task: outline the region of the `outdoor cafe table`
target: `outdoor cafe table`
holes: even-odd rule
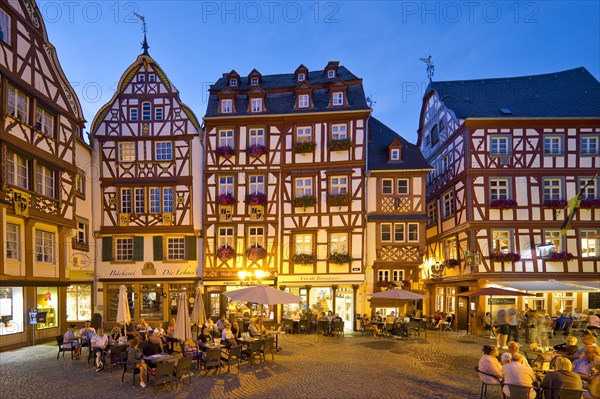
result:
[[[176,356],[171,355],[167,354],[157,354],[149,356],[144,356],[143,359],[144,360],[148,363],[153,364],[164,362],[174,361],[178,359],[178,357]]]

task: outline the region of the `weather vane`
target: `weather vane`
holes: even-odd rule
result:
[[[373,96],[371,95],[369,96],[367,96],[366,100],[370,109],[371,107],[372,109],[372,105],[377,103],[373,98]]]
[[[147,24],[144,16],[134,12],[133,14],[137,17],[142,21],[142,30],[144,34],[144,40],[142,44],[142,47],[144,51],[143,55],[148,55],[148,51],[149,47],[147,40],[146,33],[147,35]]]
[[[435,67],[432,61],[432,58],[430,54],[428,58],[420,58],[421,61],[427,64],[427,73],[429,80],[430,84],[432,81],[432,79],[434,75],[434,71]]]

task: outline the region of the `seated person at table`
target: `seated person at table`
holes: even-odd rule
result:
[[[140,323],[135,327],[139,330],[146,331],[147,331],[150,329],[150,325],[144,320],[146,319],[141,319]]]
[[[502,359],[504,364],[502,367],[502,374],[504,377],[504,384],[515,385],[525,387],[532,387],[529,394],[529,399],[534,399],[536,396],[536,392],[533,388],[534,384],[536,381],[536,376],[533,370],[528,366],[526,366],[527,362],[524,356],[517,354],[512,355],[508,352],[503,354]],[[503,391],[505,395],[510,395],[509,387],[505,385]]]
[[[136,339],[132,339],[129,343],[129,347],[127,350],[126,358],[127,360],[126,366],[129,370],[133,370],[133,368],[138,368],[140,371],[140,385],[143,389],[146,385],[147,365],[142,358],[142,353],[139,348],[140,341]]]
[[[256,323],[256,318],[251,318],[249,322],[248,331],[249,335],[252,337],[260,336],[260,333],[258,327]]]
[[[600,329],[600,317],[596,314],[594,312],[590,312],[590,314],[588,318],[588,322],[589,324],[587,327],[587,332],[592,335],[597,335],[597,333]]]
[[[134,333],[132,332],[136,331],[135,324],[133,320],[129,321],[131,322],[126,323],[126,330],[127,334]]]
[[[166,333],[161,322],[157,323],[154,330],[154,334],[160,337],[164,336]]]
[[[104,334],[102,327],[97,330],[97,334],[92,337],[91,344],[95,355],[96,373],[104,369],[104,365],[102,361],[102,356],[104,352],[108,345],[108,336]]]
[[[174,331],[175,327],[175,319],[173,318],[171,318],[167,327],[167,331],[166,331],[168,335],[172,335]]]
[[[553,334],[555,334],[561,331],[564,335],[568,335],[568,330],[572,321],[572,319],[568,316],[566,312],[563,312],[559,317],[554,320],[552,330]]]
[[[573,371],[581,376],[582,379],[586,381],[590,381],[592,376],[600,370],[600,347],[590,345],[585,347],[584,356],[578,359],[573,362]]]
[[[393,324],[395,320],[395,312],[393,311],[388,315],[386,316],[385,321],[386,324]]]
[[[298,310],[294,310],[291,316],[291,320],[294,321],[300,321],[300,314],[299,316]]]
[[[480,359],[478,363],[478,369],[487,374],[478,374],[481,381],[487,384],[499,385],[501,383],[497,379],[501,380],[502,380],[503,376],[502,371],[502,366],[497,358],[498,354],[498,351],[496,347],[492,345],[484,345],[482,350],[484,354]],[[491,376],[493,376],[498,377],[496,379]]]
[[[335,313],[335,314],[333,318],[332,322],[339,322],[344,320],[339,316],[339,313]]]
[[[567,357],[572,361],[582,357],[587,346],[597,346],[596,343],[597,342],[595,337],[591,335],[584,335],[582,338],[582,342],[584,346],[573,355]]]
[[[194,356],[194,358],[197,358],[198,348],[198,344],[194,343],[192,339],[189,338],[183,342],[182,347],[183,352],[183,356]]]
[[[152,333],[150,333],[147,340],[143,342],[142,351],[145,356],[149,356],[159,354],[163,351],[162,345],[162,341],[159,337]]]
[[[233,345],[237,345],[237,342],[233,333],[231,330],[232,325],[230,322],[226,322],[224,328],[222,332],[221,340],[221,344],[224,345],[229,348]]]
[[[561,388],[575,389],[582,390],[582,381],[580,376],[572,371],[573,367],[571,361],[564,357],[559,357],[555,364],[556,370],[548,372],[541,383],[541,387],[544,388],[544,399],[560,399],[560,395],[559,392]]]
[[[575,354],[579,349],[577,345],[577,338],[573,336],[568,336],[563,344],[556,345],[553,347],[555,351],[559,352],[564,355],[569,356],[571,356]]]
[[[217,320],[216,325],[216,327],[220,333],[222,332],[225,327],[226,321],[226,316],[225,314],[221,314],[219,320]]]
[[[593,377],[588,386],[586,392],[584,392],[582,397],[585,399],[596,399],[600,398],[600,374],[599,374],[594,377]]]
[[[285,319],[291,319],[291,317],[292,313],[291,313],[290,309],[286,309],[283,314],[282,318]]]
[[[76,325],[74,324],[70,324],[69,328],[63,336],[63,345],[62,343],[63,348],[73,348],[74,360],[78,360],[80,356],[81,347],[80,343],[76,341],[75,333],[75,329]]]
[[[197,340],[203,343],[205,343],[209,342],[213,340],[212,336],[210,333],[208,326],[204,325],[202,328],[201,333],[198,335]]]
[[[86,321],[84,325],[85,326],[80,329],[80,334],[79,332],[80,337],[86,337],[88,333],[92,333],[95,334],[96,332],[96,331],[92,326],[91,328],[91,323],[90,321]]]
[[[114,341],[118,341],[121,336],[124,336],[122,328],[117,324],[116,324],[111,331],[110,339],[111,339]]]
[[[363,326],[366,331],[369,327],[370,329],[370,320],[367,314],[364,314],[361,320],[362,320]]]
[[[234,321],[232,324],[231,330],[235,338],[237,339],[241,337],[241,329],[237,321]]]
[[[438,327],[439,324],[442,319],[443,315],[443,314],[441,311],[437,310],[433,315],[432,322],[434,327]]]
[[[206,327],[208,327],[209,333],[214,334],[212,333],[218,332],[218,330],[216,326],[211,317],[210,316],[207,320],[207,321],[205,324]]]
[[[324,311],[321,311],[318,316],[317,319],[317,321],[327,321],[327,319],[326,315]]]
[[[257,319],[257,323],[256,323],[259,334],[262,335],[266,334],[266,329],[263,323],[263,319],[262,317],[258,317]]]

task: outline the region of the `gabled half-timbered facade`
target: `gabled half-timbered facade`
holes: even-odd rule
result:
[[[77,321],[81,317],[90,317],[92,312],[90,260],[94,256],[87,237],[78,235],[79,230],[89,231],[91,218],[80,198],[88,183],[86,174],[91,158],[91,150],[82,137],[84,122],[80,104],[59,63],[55,49],[49,41],[40,10],[33,0],[0,2],[0,143],[0,239],[2,251],[0,255],[0,350],[39,342],[62,332],[67,320]],[[77,270],[89,270],[79,274],[72,268],[73,262],[78,262]],[[70,277],[76,279],[78,288],[70,287]]]
[[[186,291],[192,296],[201,276],[201,268],[198,257],[201,252],[200,233],[202,184],[198,172],[201,168],[200,125],[195,115],[180,99],[178,91],[154,59],[145,51],[122,75],[115,95],[97,114],[91,127],[94,150],[94,160],[98,170],[97,182],[94,186],[94,214],[97,219],[94,235],[98,243],[99,255],[96,261],[96,273],[101,289],[98,300],[104,304],[104,319],[110,321],[116,319],[118,285],[125,284],[132,299],[130,305],[133,318],[160,321],[168,320],[176,310],[173,305],[179,292]]]
[[[424,99],[420,118],[419,143],[421,151],[434,168],[427,181],[427,253],[423,275],[429,285],[430,309],[458,313],[459,324],[465,330],[470,306],[465,298],[455,297],[458,293],[489,283],[538,292],[536,299],[519,299],[519,304],[527,303],[531,308],[542,308],[552,313],[590,307],[590,299],[600,272],[599,232],[600,172],[600,84],[584,67],[556,73],[525,77],[430,83]],[[569,213],[568,201],[579,195],[581,200],[571,226],[561,233],[561,228]],[[577,283],[558,286],[543,288],[549,280]],[[482,303],[477,309],[478,317],[483,310]]]

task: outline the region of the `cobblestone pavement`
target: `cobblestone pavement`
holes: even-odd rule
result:
[[[286,398],[295,399],[400,398],[478,398],[480,383],[473,369],[481,355],[481,345],[492,341],[481,338],[466,339],[453,332],[445,332],[442,338],[431,331],[427,340],[396,341],[388,338],[372,338],[368,334],[346,333],[345,337],[326,337],[313,335],[283,335],[280,340],[281,351],[275,354],[275,361],[268,361],[263,365],[253,366],[243,363],[239,375],[222,373],[218,375],[205,377],[194,375],[190,385],[181,384],[158,387],[156,395],[162,398]],[[2,398],[40,398],[141,398],[154,395],[154,387],[142,389],[138,385],[132,388],[130,372],[125,377],[125,382],[121,383],[121,370],[95,372],[94,366],[86,362],[87,349],[82,350],[82,360],[70,360],[70,353],[56,361],[57,347],[51,343],[0,353],[0,394]],[[493,388],[490,398],[500,397]]]

